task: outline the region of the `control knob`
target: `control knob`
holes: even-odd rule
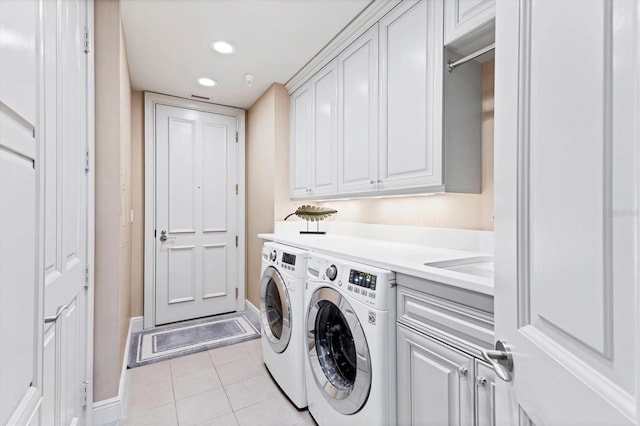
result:
[[[329,279],[329,280],[333,281],[336,279],[337,275],[337,267],[334,265],[332,265],[328,267],[326,271],[326,275]]]
[[[275,261],[277,257],[277,253],[276,250],[274,250],[270,253],[269,258],[271,261]]]

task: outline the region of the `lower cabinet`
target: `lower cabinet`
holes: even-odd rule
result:
[[[398,425],[494,425],[494,376],[491,368],[471,355],[452,347],[402,324],[398,324],[397,350],[398,380],[397,406],[398,412]]]

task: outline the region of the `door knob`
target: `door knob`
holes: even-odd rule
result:
[[[162,230],[159,238],[161,242],[167,241],[168,237],[167,236],[167,232],[166,230]]]
[[[513,364],[513,360],[511,348],[507,343],[499,340],[495,344],[495,350],[482,350],[482,355],[485,361],[491,365],[495,371],[497,376],[504,381],[509,382],[512,380]]]

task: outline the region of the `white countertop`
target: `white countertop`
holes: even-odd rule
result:
[[[277,234],[258,234],[259,238],[301,248],[387,269],[399,273],[439,282],[479,293],[493,296],[494,288],[492,279],[424,265],[426,263],[469,258],[484,255],[479,253],[431,247],[421,245],[349,236],[329,235],[317,235]]]

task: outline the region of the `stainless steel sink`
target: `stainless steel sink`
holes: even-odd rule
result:
[[[466,274],[493,279],[494,277],[494,259],[490,256],[476,256],[478,257],[473,257],[443,261],[425,263],[425,266],[440,268]]]

